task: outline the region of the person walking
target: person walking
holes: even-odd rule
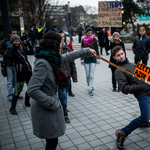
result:
[[[106,55],[109,55],[108,50],[107,52],[106,47],[108,43],[108,39],[107,32],[106,33],[105,28],[102,28],[102,32],[101,30],[98,34],[99,43],[101,56],[103,53],[103,46],[105,49]]]
[[[25,42],[29,48],[29,50],[25,48],[24,49],[20,43],[20,39],[19,36],[15,35],[13,35],[10,39],[10,40],[6,42],[8,49],[6,53],[6,56],[9,58],[13,59],[14,64],[16,68],[17,74],[17,89],[13,96],[12,102],[11,105],[10,111],[13,115],[17,115],[16,106],[19,96],[19,95],[22,91],[24,84],[25,80],[28,85],[30,79],[32,75],[32,69],[30,63],[28,62],[27,55],[33,55],[34,53],[32,46],[29,44],[29,40],[28,38]],[[29,106],[30,108],[30,104],[29,100],[30,98],[26,92],[25,97],[25,106]]]
[[[9,101],[12,101],[13,95],[16,92],[17,88],[17,75],[14,63],[12,58],[7,58],[6,56],[6,52],[9,46],[10,45],[6,44],[13,35],[17,35],[17,30],[13,28],[11,28],[9,32],[9,37],[5,39],[0,42],[0,53],[3,57],[4,64],[6,65],[7,77],[7,87],[8,93],[7,97]]]
[[[54,32],[50,31],[45,34],[44,35],[42,40],[40,40],[39,45],[40,47],[36,48],[35,53],[35,58],[36,56],[34,71],[29,83],[27,92],[30,97],[32,98],[31,101],[31,113],[33,129],[33,133],[38,137],[44,139],[46,139],[46,146],[45,150],[55,150],[57,146],[58,142],[58,137],[64,135],[66,129],[65,124],[63,112],[63,108],[58,98],[58,86],[63,89],[65,85],[65,81],[67,80],[67,77],[61,68],[61,64],[72,61],[77,58],[87,55],[91,54],[92,56],[96,56],[96,54],[94,50],[88,48],[64,54],[61,54],[61,50],[64,40],[61,36]]]
[[[77,76],[76,67],[74,61],[71,62],[67,62],[63,64],[62,65],[62,70],[65,74],[67,77],[66,85],[65,85],[64,89],[59,89],[58,92],[60,101],[63,107],[65,121],[66,123],[70,123],[70,119],[69,119],[67,111],[66,112],[67,106],[67,94],[69,90],[70,83],[71,81],[70,82],[70,77],[72,74],[73,82],[77,82]],[[63,54],[71,52],[70,48],[68,47],[66,42],[66,38],[63,31],[61,30],[57,32],[61,37],[64,37],[64,42],[62,46],[62,49],[61,54]]]
[[[150,54],[150,39],[149,37],[144,34],[146,34],[146,30],[145,27],[140,27],[138,36],[136,36],[134,40],[132,49],[134,54],[135,54],[134,60],[136,61],[134,61],[137,65],[137,62],[142,60],[142,63],[146,65],[147,65],[148,57],[149,52]]]
[[[115,46],[120,45],[118,46],[122,46],[123,50],[125,53],[126,55],[124,43],[122,42],[120,38],[120,34],[118,32],[114,32],[112,38],[112,42],[110,41],[109,40],[110,44],[108,47],[108,49],[111,49],[112,50]],[[120,92],[119,86],[117,90],[117,84],[114,73],[115,73],[116,67],[113,66],[109,64],[109,68],[111,69],[112,75],[112,84],[113,90],[111,91],[115,92],[118,91],[116,92]],[[112,55],[110,57],[110,62],[114,63],[115,64],[116,64],[116,60],[114,59]]]
[[[32,47],[34,48],[37,40],[37,31],[33,29],[35,28],[31,27],[29,31],[29,37],[31,40]]]
[[[93,86],[94,80],[94,76],[97,60],[97,58],[96,57],[86,56],[85,55],[84,59],[84,63],[86,75],[86,79],[87,83],[89,89],[88,89],[90,97],[91,96],[93,96],[93,92],[94,90]],[[87,28],[86,30],[86,34],[84,36],[82,40],[81,47],[84,48],[89,47],[95,50],[98,55],[99,55],[98,47],[96,38],[95,37],[93,34],[93,32],[92,28]],[[83,62],[81,63],[82,65],[83,63]],[[83,59],[82,57],[81,59]]]
[[[81,39],[83,34],[83,29],[81,23],[79,27],[77,30],[78,37],[79,43],[81,43]]]
[[[121,129],[116,130],[115,135],[116,133],[117,138],[116,140],[116,144],[119,149],[123,149],[124,148],[124,144],[125,138],[129,135],[136,129],[142,126],[149,127],[150,127],[150,121],[149,123],[150,115],[150,85],[149,85],[142,81],[126,73],[119,69],[116,69],[115,73],[115,77],[118,83],[120,90],[125,94],[133,94],[138,101],[141,114],[140,116],[134,119],[126,126]],[[123,69],[127,70],[132,73],[134,73],[136,66],[136,64],[130,63],[128,59],[126,58],[125,53],[122,47],[120,46],[115,46],[112,50],[112,55],[113,57],[116,61],[118,66],[122,67]]]

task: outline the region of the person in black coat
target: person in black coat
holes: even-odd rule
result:
[[[145,35],[146,31],[145,27],[140,27],[139,31],[139,35],[135,37],[132,49],[134,54],[135,54],[135,59],[134,57],[136,65],[137,63],[137,62],[142,60],[142,63],[146,65],[147,65],[148,55],[150,51],[150,39],[149,37]]]
[[[125,47],[123,42],[122,42],[120,38],[120,34],[118,32],[114,32],[113,35],[113,39],[111,43],[109,40],[110,44],[110,45],[108,49],[112,49],[111,50],[117,45],[121,46],[122,47],[124,52],[125,52]],[[111,70],[112,74],[112,78],[113,92],[116,92],[116,87],[117,89],[115,76],[114,74],[116,69],[117,68],[111,65],[109,65],[109,67]],[[114,59],[112,55],[110,57],[110,62],[112,62],[112,63],[116,64],[116,60]],[[120,92],[120,91],[119,87],[117,91]]]
[[[110,55],[109,54],[106,49],[106,47],[108,43],[108,39],[107,32],[106,33],[105,28],[102,28],[102,32],[101,30],[98,34],[99,43],[101,56],[102,54],[102,49],[104,46],[106,53],[106,55]]]
[[[29,32],[29,36],[31,40],[32,46],[33,48],[35,44],[36,44],[37,36],[37,31],[35,30],[34,29],[32,26]]]

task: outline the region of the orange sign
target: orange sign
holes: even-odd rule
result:
[[[150,68],[146,66],[146,65],[139,62],[138,62],[135,69],[134,74],[134,75],[139,77],[140,78],[145,80],[146,79],[148,81],[150,81]]]

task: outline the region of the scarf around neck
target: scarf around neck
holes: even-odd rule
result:
[[[43,58],[49,62],[49,63],[52,67],[56,78],[56,82],[57,82],[60,89],[63,89],[65,86],[65,82],[66,84],[67,77],[64,72],[63,72],[61,68],[62,60],[61,55],[56,52],[56,51],[46,48],[42,47],[38,47],[35,52],[35,57],[38,58]]]
[[[84,35],[83,40],[82,38],[83,44],[86,48],[87,47],[92,45],[93,41],[95,38],[95,36],[93,35],[88,37],[87,35]]]

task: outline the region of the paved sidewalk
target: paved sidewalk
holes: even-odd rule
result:
[[[88,96],[88,89],[86,85],[85,74],[84,67],[80,63],[80,59],[76,60],[76,64],[78,76],[78,83],[72,83],[73,88],[74,98],[68,96],[68,101],[69,117],[71,121],[70,124],[66,124],[67,127],[65,135],[59,138],[59,144],[56,150],[86,150],[84,149],[93,150],[116,150],[117,148],[115,142],[116,138],[115,134],[115,130],[120,128],[128,124],[134,118],[139,116],[140,113],[138,104],[136,99],[131,95],[125,95],[120,92],[112,92],[111,77],[111,72],[109,68],[107,63],[101,61],[100,65],[97,65],[95,74],[94,89],[94,96]],[[18,115],[11,115],[9,110],[11,103],[7,99],[6,79],[4,79],[0,72],[0,150],[44,150],[45,145],[45,141],[38,138],[34,136],[32,132],[32,128],[30,112],[30,108],[24,107],[24,100],[18,100],[17,108]],[[150,150],[150,128],[139,128],[132,133],[125,142],[125,150]],[[133,55],[132,51],[127,51],[127,55],[129,59],[133,63]],[[29,59],[33,67],[34,58],[33,56],[29,56]],[[22,94],[24,96],[27,87],[25,84]],[[103,57],[109,60],[109,56],[105,56],[105,52]],[[150,66],[150,62],[149,60],[148,66]]]

